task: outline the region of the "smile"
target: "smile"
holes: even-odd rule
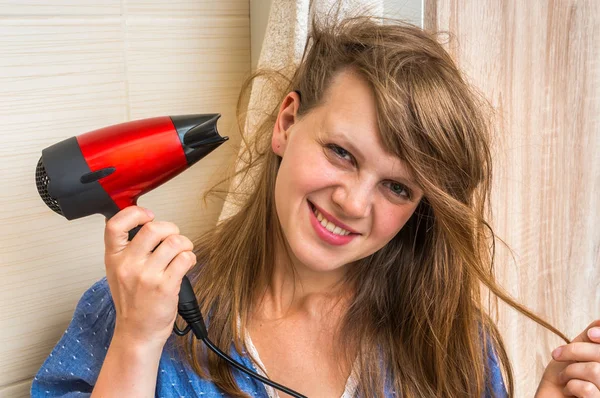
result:
[[[349,235],[351,232],[340,227],[335,224],[327,219],[320,211],[313,207],[313,212],[323,227],[334,234],[344,236]]]
[[[350,242],[360,234],[341,227],[325,216],[322,211],[318,210],[311,202],[307,201],[310,213],[310,221],[316,234],[322,241],[335,246],[344,245]]]

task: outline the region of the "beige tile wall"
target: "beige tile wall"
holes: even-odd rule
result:
[[[222,205],[212,202],[207,208],[201,207],[200,194],[219,170],[230,162],[236,137],[234,111],[240,84],[250,69],[249,1],[245,0],[218,1],[108,0],[101,2],[86,0],[18,1],[0,0],[0,372],[0,397],[26,396],[33,376],[67,325],[79,297],[92,282],[103,276],[103,217],[98,215],[69,222],[47,208],[37,194],[34,178],[35,167],[43,148],[66,138],[115,123],[152,116],[217,112],[224,114],[218,125],[222,134],[232,136],[232,141],[186,172],[140,199],[139,203],[154,210],[158,219],[176,222],[184,234],[192,236],[214,223]]]

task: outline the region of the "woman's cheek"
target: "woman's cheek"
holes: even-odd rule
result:
[[[307,167],[306,169],[305,178],[310,180],[313,183],[317,185],[321,185],[325,183],[333,183],[340,178],[338,169],[323,155],[321,156],[314,156],[308,159],[307,160]]]
[[[388,204],[381,204],[382,209],[379,213],[375,221],[375,232],[389,241],[400,231],[412,214],[414,210],[410,209],[407,207]]]

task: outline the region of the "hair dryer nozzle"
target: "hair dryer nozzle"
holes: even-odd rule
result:
[[[179,135],[187,160],[189,167],[201,159],[223,143],[228,140],[228,137],[221,137],[217,130],[217,121],[221,115],[219,114],[201,114],[199,115],[171,116],[171,119]]]

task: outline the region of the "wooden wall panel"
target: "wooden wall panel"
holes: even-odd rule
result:
[[[497,264],[498,277],[503,286],[517,298],[572,338],[579,334],[591,321],[600,317],[600,199],[600,2],[593,0],[529,1],[425,0],[425,27],[432,30],[449,31],[452,37],[446,46],[466,72],[470,80],[493,104],[497,112],[498,135],[494,144],[495,170],[493,198],[494,226],[499,236],[505,239],[514,252],[514,260],[506,249],[500,248]],[[500,310],[500,323],[515,370],[518,397],[532,397],[552,350],[563,341],[505,305]]]
[[[63,139],[112,124],[152,116],[216,112],[223,113],[218,130],[233,139],[197,165],[141,199],[140,204],[154,210],[158,219],[176,222],[184,234],[193,237],[216,222],[222,203],[211,202],[206,209],[201,202],[201,193],[224,167],[228,166],[235,151],[232,147],[238,139],[234,119],[235,104],[242,80],[250,72],[249,2],[244,0],[219,1],[202,0],[196,1],[113,0],[104,2],[61,0],[47,2],[0,0],[0,213],[0,396],[26,396],[31,379],[66,327],[79,297],[95,281],[103,276],[103,217],[99,215],[69,222],[48,209],[39,198],[35,185],[35,168],[42,149]]]
[[[28,379],[23,381],[12,384],[6,387],[0,388],[0,398],[7,398],[26,397],[30,396],[31,382],[32,380]]]

